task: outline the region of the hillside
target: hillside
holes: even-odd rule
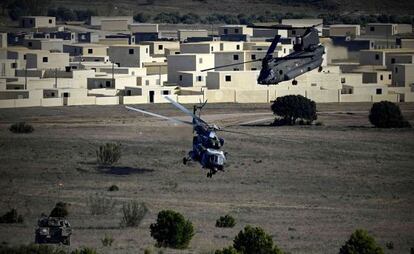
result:
[[[267,11],[284,13],[282,12],[304,13],[312,15],[323,13],[340,13],[358,10],[358,13],[371,14],[380,14],[385,13],[399,15],[414,15],[414,1],[378,0],[352,1],[354,0],[182,0],[178,1],[162,0],[121,0],[117,1],[101,0],[51,0],[54,7],[62,6],[74,9],[90,8],[96,10],[101,14],[109,15],[130,14],[141,12],[152,14],[163,12],[195,13],[203,16],[214,13],[229,14],[262,14]]]

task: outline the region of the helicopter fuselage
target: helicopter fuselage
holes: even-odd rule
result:
[[[318,45],[311,50],[307,51],[300,51],[291,53],[287,57],[296,59],[283,60],[273,59],[264,59],[262,67],[258,79],[258,83],[262,85],[272,85],[277,84],[283,81],[294,79],[298,76],[317,68],[320,67],[323,61],[324,47],[320,45]]]

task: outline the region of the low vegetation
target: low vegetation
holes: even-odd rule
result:
[[[366,230],[358,229],[351,235],[348,241],[346,241],[344,245],[340,248],[339,254],[352,254],[356,253],[373,254],[382,254],[384,253],[382,249],[376,242],[374,238],[370,236]]]
[[[108,191],[113,192],[114,191],[118,191],[119,189],[120,188],[116,185],[111,185],[108,189]]]
[[[33,126],[24,122],[13,123],[9,128],[9,130],[14,133],[32,133],[34,130]]]
[[[101,194],[97,194],[90,196],[88,199],[88,206],[92,215],[102,215],[107,214],[114,209],[115,205],[116,205],[116,201],[111,198],[108,198]]]
[[[123,216],[121,221],[121,225],[127,227],[135,227],[139,225],[145,216],[148,211],[148,209],[145,204],[146,203],[141,203],[137,201],[131,201],[122,205],[122,214]]]
[[[233,245],[223,249],[215,251],[215,254],[254,254],[258,253],[267,254],[284,254],[273,242],[272,237],[265,232],[262,228],[258,227],[247,226],[242,230],[240,231],[233,241]]]
[[[275,100],[271,106],[271,109],[277,117],[274,122],[274,125],[278,126],[281,125],[295,125],[298,119],[302,122],[306,122],[311,125],[313,121],[317,119],[316,110],[316,103],[313,101],[303,96],[299,95],[286,95],[288,96],[279,97]]]
[[[57,217],[64,218],[68,216],[69,214],[68,208],[68,204],[63,202],[58,202],[52,210],[49,216],[52,217]]]
[[[102,166],[110,166],[117,162],[118,162],[121,157],[121,145],[116,143],[107,143],[105,144],[100,146],[96,153],[98,163]]]
[[[114,242],[114,238],[112,236],[106,235],[105,236],[105,237],[101,239],[102,244],[104,247],[108,247],[112,246],[113,242]]]
[[[373,104],[369,115],[369,119],[372,124],[376,127],[381,128],[404,128],[411,127],[410,123],[404,119],[404,118],[398,105],[388,101],[381,101]]]
[[[66,250],[48,245],[47,245],[28,244],[30,245],[13,246],[13,247],[8,246],[0,245],[0,254],[97,254],[96,250],[91,248],[83,247],[85,248],[78,249],[71,251]]]
[[[184,218],[184,216],[177,212],[170,210],[164,210],[158,213],[157,222],[150,225],[151,235],[157,242],[158,247],[169,247],[174,248],[183,249],[187,248],[191,240],[194,235],[194,229],[192,223]]]
[[[0,217],[0,223],[23,223],[24,221],[23,216],[18,214],[17,210],[13,208]]]
[[[226,216],[221,216],[216,222],[216,227],[229,228],[231,228],[235,226],[236,225],[236,221],[235,220],[231,215],[224,215]]]

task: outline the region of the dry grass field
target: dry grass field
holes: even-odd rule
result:
[[[240,123],[271,117],[268,105],[209,104],[203,114],[204,118],[221,126],[232,125],[234,130],[255,134],[251,136],[222,132],[226,142],[224,148],[229,154],[227,171],[208,179],[197,163],[186,167],[180,162],[191,146],[191,127],[181,126],[125,110],[122,106],[85,106],[73,107],[0,109],[0,214],[14,207],[25,216],[24,225],[0,224],[0,241],[13,245],[34,242],[34,230],[37,218],[42,212],[49,213],[58,200],[70,203],[69,220],[74,228],[72,247],[87,246],[97,248],[100,253],[143,253],[144,249],[153,247],[155,242],[150,236],[149,225],[154,222],[159,211],[165,209],[175,209],[192,221],[196,232],[188,250],[165,249],[163,253],[206,253],[231,244],[234,237],[245,225],[262,226],[283,250],[290,253],[337,253],[340,247],[356,228],[366,228],[388,253],[409,253],[409,249],[414,246],[414,130],[383,129],[372,128],[368,121],[369,104],[318,104],[319,118],[324,126],[269,127],[260,122],[253,126],[240,126]],[[120,228],[122,202],[137,200],[146,203],[150,210],[138,228]],[[105,170],[96,166],[95,149],[106,142],[118,142],[122,144],[122,159],[113,167]],[[112,198],[117,204],[107,215],[91,215],[88,199],[97,194]],[[23,120],[33,125],[36,130],[30,134],[13,134],[7,130],[11,123]],[[139,106],[157,113],[185,118],[181,112],[166,104]],[[215,228],[215,220],[228,212],[237,219],[237,225],[231,229]],[[414,124],[414,104],[402,104],[403,114]],[[106,234],[116,239],[112,247],[103,247],[101,240]],[[121,189],[116,192],[108,192],[107,188],[114,183]],[[386,250],[385,242],[394,242],[394,250]]]

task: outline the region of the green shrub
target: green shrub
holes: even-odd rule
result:
[[[216,227],[230,228],[234,227],[236,223],[234,218],[230,215],[224,215],[226,216],[221,216],[216,222]]]
[[[85,247],[81,249],[77,249],[71,252],[71,254],[97,254],[97,251],[96,250],[92,248]]]
[[[51,246],[47,245],[42,245],[30,244],[28,245],[24,245],[11,247],[2,245],[0,245],[0,254],[66,254],[66,252],[60,249],[57,249]]]
[[[108,191],[112,191],[110,192],[114,191],[118,191],[119,189],[120,188],[116,185],[111,185],[108,189]]]
[[[394,245],[392,241],[386,243],[386,247],[391,250],[394,249]]]
[[[31,124],[27,124],[24,122],[18,122],[20,123],[15,123],[10,126],[9,129],[11,132],[16,133],[30,133],[34,131],[34,129]]]
[[[58,217],[63,218],[67,217],[69,213],[68,211],[68,207],[67,203],[62,202],[58,202],[55,206],[51,212],[49,216],[52,217]]]
[[[184,249],[188,246],[194,234],[193,224],[189,220],[185,220],[184,216],[177,212],[170,210],[164,210],[160,212],[159,211],[156,223],[150,224],[151,235],[157,242],[158,246],[177,248]]]
[[[112,143],[107,143],[105,144],[100,146],[98,150],[96,152],[97,160],[100,165],[107,166],[113,165],[115,163],[121,158],[121,146],[120,144]]]
[[[23,223],[24,221],[23,216],[18,214],[17,210],[13,208],[0,217],[0,223]]]
[[[92,215],[100,215],[107,214],[114,209],[115,205],[116,205],[116,201],[111,198],[104,197],[102,194],[96,194],[91,196],[90,196],[88,200],[88,204],[90,211]]]
[[[410,123],[405,120],[400,110],[399,106],[391,102],[387,101],[381,101],[373,104],[369,115],[369,119],[371,123],[376,127],[381,128],[398,128],[411,127]]]
[[[230,246],[230,247],[223,248],[222,250],[217,250],[213,253],[216,254],[239,254],[241,253],[237,251],[234,247]]]
[[[123,204],[122,211],[123,216],[122,218],[121,225],[123,226],[130,227],[134,227],[138,226],[145,216],[148,211],[148,209],[145,204],[146,203],[140,203],[136,201],[131,201],[131,202]]]
[[[309,99],[300,95],[286,95],[288,96],[279,97],[275,100],[271,106],[271,109],[275,115],[283,119],[276,119],[273,125],[294,125],[297,119],[301,119],[304,124],[310,124],[317,119],[316,110],[316,103]]]
[[[384,253],[381,247],[377,245],[376,241],[373,237],[369,236],[367,231],[360,229],[358,229],[351,235],[349,239],[340,249],[339,254],[356,254],[360,253],[369,254],[382,254]]]
[[[102,245],[105,247],[112,246],[113,241],[114,243],[114,238],[111,236],[105,235],[105,237],[101,239]]]
[[[238,251],[243,254],[254,254],[258,253],[267,254],[282,254],[283,252],[274,244],[272,239],[270,235],[266,234],[264,230],[259,227],[246,226],[243,230],[238,233],[233,242],[233,247]]]

